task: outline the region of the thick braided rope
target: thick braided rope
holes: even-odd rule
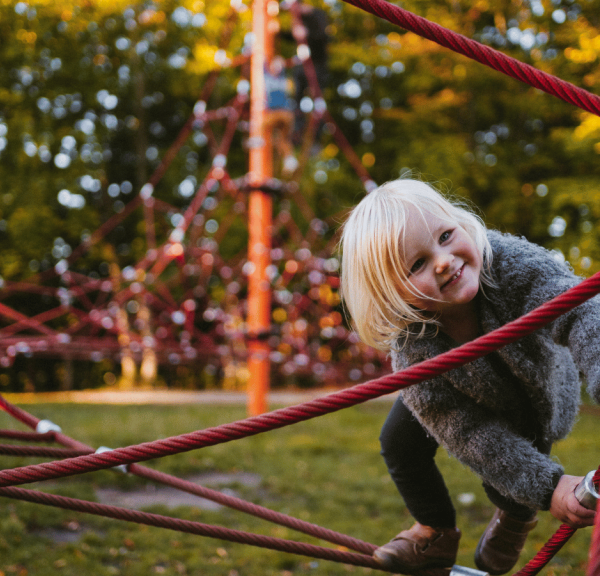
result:
[[[25,432],[13,430],[0,430],[0,438],[4,438],[16,440],[20,440],[32,442],[46,442],[50,443],[54,442],[54,433],[52,432],[43,433],[43,434],[35,432]]]
[[[527,565],[512,576],[533,576],[539,573],[543,568],[556,554],[566,543],[576,531],[576,529],[566,524],[562,524],[552,537],[550,538],[538,552],[533,559],[529,561]]]
[[[280,513],[250,502],[213,490],[191,482],[171,477],[163,473],[135,464],[130,466],[129,471],[138,476],[172,486],[178,489],[213,501],[232,508],[315,537],[356,551],[371,556],[377,546],[353,537],[295,518],[286,514]]]
[[[549,562],[564,545],[576,531],[576,529],[566,524],[562,524],[556,532],[545,544],[531,561],[513,576],[534,576],[539,573],[544,566]],[[592,481],[596,487],[600,479],[600,466],[594,474]],[[592,543],[590,550],[590,565],[592,565],[592,551],[599,548]],[[597,515],[595,521],[595,533],[599,527],[600,516]],[[595,575],[600,576],[600,573]]]
[[[274,411],[270,413],[199,431],[139,445],[116,449],[112,451],[54,462],[0,471],[0,486],[7,486],[78,474],[151,459],[214,445],[280,428],[355,405],[436,376],[490,353],[535,331],[600,292],[600,272],[525,315],[488,334],[429,360],[417,364],[399,372],[299,405]],[[8,409],[7,404],[0,395],[0,408]]]
[[[600,115],[600,97],[561,79],[539,70],[532,66],[521,62],[498,51],[434,23],[383,0],[344,0],[345,2],[384,19],[405,29],[474,60],[496,70],[597,115]]]
[[[34,446],[12,445],[0,444],[0,455],[23,456],[49,457],[52,458],[71,458],[92,453],[94,451],[88,450],[79,450],[60,448]]]
[[[234,509],[295,530],[338,545],[369,555],[376,549],[375,545],[361,540],[285,514],[267,508],[221,492],[136,464],[128,466],[128,471],[133,475],[164,484]],[[3,399],[6,411],[18,420],[35,429],[40,421],[34,416]],[[61,432],[51,432],[52,437],[59,443],[82,453],[92,453],[93,449],[65,435]],[[19,433],[23,435],[35,436],[35,434]]]
[[[564,545],[576,531],[576,529],[566,524],[562,524],[555,534],[550,538],[531,561],[513,576],[534,576],[539,573],[544,566],[549,562]],[[598,562],[595,558],[598,554],[598,543],[593,541],[590,550],[590,570],[594,565],[598,571]],[[592,480],[593,484],[597,486],[600,481],[600,467],[596,471]],[[598,531],[600,516],[596,515],[594,534]],[[588,572],[588,575],[600,576],[600,572]]]
[[[298,554],[321,559],[377,569],[381,569],[375,560],[369,555],[354,553],[322,547],[300,542],[291,541],[190,521],[107,505],[90,502],[14,487],[0,488],[0,496],[82,512],[162,528],[239,543],[262,547],[273,550]]]

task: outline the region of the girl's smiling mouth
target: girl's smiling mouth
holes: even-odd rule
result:
[[[463,265],[455,272],[448,281],[441,286],[440,290],[444,290],[446,288],[450,285],[456,282],[462,275],[463,270],[465,266],[464,262]]]

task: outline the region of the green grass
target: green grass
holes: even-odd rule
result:
[[[236,485],[236,492],[245,499],[379,545],[413,523],[388,475],[379,451],[378,435],[390,404],[374,402],[257,436],[145,463],[149,466],[182,477],[211,471],[256,473],[263,479],[258,490]],[[0,575],[38,576],[61,575],[83,576],[130,575],[274,576],[376,574],[381,572],[195,536],[0,498]],[[93,446],[120,447],[183,433],[245,418],[245,407],[195,405],[181,406],[112,406],[39,404],[25,406],[26,411],[59,424],[67,435]],[[463,536],[458,564],[473,567],[473,553],[478,540],[493,511],[476,477],[441,450],[437,458],[456,503]],[[206,511],[190,507],[173,510],[154,505],[150,511],[267,535],[327,545],[302,534],[229,509]],[[582,475],[600,464],[596,430],[600,421],[597,415],[583,414],[570,438],[556,446],[554,454],[570,474]],[[84,499],[95,499],[95,487],[115,486],[130,490],[147,485],[147,481],[106,471],[101,471],[34,485],[38,489]],[[578,531],[542,573],[556,575],[584,576],[591,529]],[[517,569],[529,561],[560,525],[547,513],[541,513],[539,524],[530,537]],[[63,530],[79,526],[83,536],[75,542],[55,542],[48,537],[49,530]],[[12,468],[43,460],[2,456],[0,462],[1,468]],[[2,412],[0,416],[0,428],[26,429]],[[459,494],[472,493],[476,500],[468,505],[458,503]]]

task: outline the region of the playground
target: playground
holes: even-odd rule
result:
[[[547,205],[548,185],[538,177],[519,186],[522,207],[511,204],[512,224],[536,209],[532,201],[541,199],[544,214],[561,206],[564,215],[530,231],[556,239],[555,254],[588,278],[563,294],[495,330],[433,358],[392,374],[388,356],[363,344],[345,321],[340,298],[335,228],[351,202],[375,189],[375,153],[355,149],[354,140],[367,147],[374,139],[371,102],[361,104],[360,139],[329,111],[328,62],[320,61],[318,46],[328,43],[341,18],[337,2],[328,2],[330,14],[339,17],[310,49],[315,5],[256,0],[250,4],[233,0],[219,18],[208,20],[200,8],[173,10],[169,23],[182,29],[204,28],[215,36],[214,70],[203,70],[199,96],[186,120],[179,111],[175,137],[161,149],[136,139],[151,170],[138,172],[136,186],[110,183],[110,160],[125,165],[129,156],[94,152],[94,128],[84,123],[98,120],[108,132],[126,127],[135,133],[144,114],[122,120],[110,113],[120,100],[106,89],[96,92],[102,115],[87,114],[76,126],[88,138],[78,153],[76,138],[65,135],[53,163],[59,171],[75,161],[106,163],[96,179],[73,178],[88,193],[95,210],[79,213],[89,227],[81,231],[73,212],[86,206],[86,198],[65,187],[57,195],[61,222],[75,230],[73,247],[61,237],[55,238],[51,257],[6,257],[0,287],[0,382],[9,391],[0,396],[1,469],[0,474],[0,575],[77,574],[194,574],[226,576],[373,573],[383,570],[371,554],[396,529],[408,528],[412,522],[380,457],[378,434],[397,392],[481,358],[547,326],[600,292],[593,234],[574,244],[572,229],[591,234],[597,203],[565,184]],[[592,155],[600,97],[569,82],[383,0],[347,0],[355,24],[359,10],[527,86],[534,96],[560,100],[581,110],[579,132]],[[525,547],[514,574],[600,575],[600,529],[578,531],[544,513]],[[478,539],[493,511],[478,478],[441,449],[436,458],[456,505],[463,536],[455,568],[427,571],[428,576],[467,574]],[[598,467],[597,410],[587,398],[573,433],[554,448],[553,454],[571,474],[583,476]],[[477,131],[480,146],[460,157],[487,170],[495,167],[499,158],[489,150],[507,132],[498,123],[488,132]],[[141,12],[125,8],[122,27],[161,26],[166,14],[151,5]],[[18,90],[34,98],[40,113],[61,119],[60,102],[39,97],[22,68]],[[143,56],[147,70],[155,60],[143,55],[167,33],[137,37],[132,61]],[[104,47],[88,59],[98,75],[114,67]],[[2,233],[20,221],[35,236],[28,210],[9,212]],[[24,154],[45,163],[46,143],[24,139]],[[367,82],[349,81],[336,90],[345,99],[366,89]],[[10,7],[19,18],[35,20],[37,11],[23,2]],[[285,96],[287,66],[304,92]],[[62,34],[71,28],[73,13],[65,9],[55,27]],[[172,73],[185,66],[183,48],[169,58]],[[405,72],[396,62],[375,74],[383,78]],[[397,43],[393,32],[376,36],[381,46]],[[80,373],[97,382],[91,391],[76,381]],[[553,11],[555,25],[579,14]],[[77,33],[97,40],[95,22]],[[534,157],[538,146],[519,140],[518,145]],[[139,101],[149,107],[162,101],[156,93]],[[113,44],[123,52],[130,40],[120,35]],[[492,217],[498,217],[499,203],[486,198]],[[156,138],[166,130],[155,122],[147,125]],[[34,45],[37,39],[24,28],[21,41]],[[78,99],[70,94],[69,113],[78,113]],[[277,53],[286,42],[295,49],[283,57]],[[576,206],[574,221],[566,220],[570,201]],[[354,120],[352,109],[347,106],[340,117]],[[540,48],[548,42],[541,32],[535,38]],[[132,70],[118,67],[122,83]],[[191,137],[204,157],[185,143]],[[386,98],[380,98],[380,110],[390,110]],[[44,55],[57,70],[63,65]]]
[[[399,503],[394,488],[378,453],[377,436],[390,404],[382,399],[273,433],[150,462],[148,466],[182,478],[199,481],[202,485],[368,541],[382,541],[389,536],[389,524],[400,522],[400,527],[408,527],[412,519]],[[279,576],[294,574],[377,574],[382,572],[217,540],[10,500],[1,504],[5,513],[0,534],[3,543],[0,569],[6,574],[20,574],[27,565],[30,574],[177,574],[238,575],[258,573]],[[76,404],[51,403],[23,405],[26,409],[57,422],[67,419],[82,441],[89,444],[133,444],[244,418],[244,405],[227,403],[158,405]],[[213,524],[224,525],[256,533],[314,543],[318,541],[282,526],[274,525],[210,501],[165,488],[159,484],[109,471],[38,484],[41,490],[102,502],[101,497],[110,495],[113,504]],[[477,478],[443,453],[438,458],[457,504],[465,541],[458,563],[472,567],[472,551],[492,510]],[[557,447],[557,456],[575,472],[583,473],[595,467],[596,449],[590,440],[599,416],[593,412],[583,414],[571,438]],[[566,544],[542,574],[586,575],[590,530],[581,530]],[[558,522],[545,514],[529,539],[517,569],[531,559],[558,528]],[[32,458],[2,456],[13,467],[40,461]],[[0,427],[10,426],[10,420],[3,415]],[[156,423],[148,430],[147,421]]]

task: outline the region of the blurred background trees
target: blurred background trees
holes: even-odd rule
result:
[[[250,0],[123,2],[7,1],[0,3],[0,283],[24,281],[57,265],[140,192],[192,113],[211,71],[220,71],[207,106],[214,110],[235,97],[244,68],[228,66],[236,58],[247,54],[252,42]],[[600,269],[600,234],[595,225],[600,215],[600,118],[581,110],[337,0],[310,3],[326,11],[329,19],[329,83],[322,89],[329,111],[375,182],[380,183],[411,171],[453,193],[471,198],[490,226],[529,237],[567,259],[577,273],[588,275]],[[429,0],[405,0],[402,7],[593,92],[598,92],[600,44],[599,0]],[[322,225],[318,240],[331,248],[342,212],[359,201],[365,190],[325,124],[311,150],[309,164],[299,177],[299,190]],[[143,214],[134,213],[77,261],[78,271],[91,277],[110,279],[111,265],[122,271],[141,259],[148,249]],[[213,163],[204,126],[198,124],[153,193],[155,197],[183,211]],[[65,374],[63,361],[43,365],[20,358],[0,376],[0,384],[14,388],[54,388]],[[342,313],[335,287],[324,288],[335,319],[319,327],[319,310],[305,311],[304,322],[318,326],[310,348],[327,365],[357,346],[345,332],[333,349],[322,332],[338,323]],[[247,126],[242,118],[227,160],[227,169],[234,178],[247,173]],[[244,255],[247,232],[239,221],[219,243],[218,251],[225,260]],[[111,364],[82,363],[75,386],[98,386],[116,368]],[[277,47],[289,59],[297,47],[285,32],[291,30],[290,16],[283,2],[279,13],[283,36]],[[274,301],[274,321],[284,333],[299,318]],[[304,232],[310,227],[292,201],[275,201],[276,210],[288,211]],[[354,381],[376,373],[363,368],[372,352],[354,353]],[[195,379],[193,371],[165,377],[169,384],[189,380],[191,386],[205,386],[210,378]],[[158,236],[168,234],[177,221],[178,213],[168,212],[156,223]],[[10,305],[35,313],[36,304],[18,292],[10,297]],[[290,294],[307,294],[313,284],[298,277],[290,287]],[[298,380],[288,374],[294,384],[327,384],[317,377]],[[232,209],[225,205],[215,209],[216,220]]]

